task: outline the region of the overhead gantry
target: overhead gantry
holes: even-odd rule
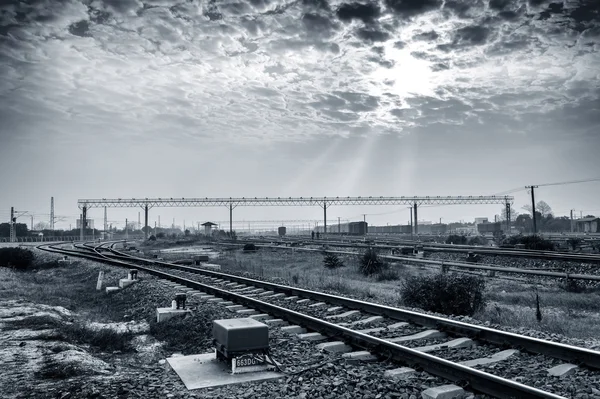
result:
[[[141,207],[145,214],[145,237],[148,238],[148,213],[150,208],[157,207],[195,207],[224,206],[229,209],[230,232],[232,229],[233,209],[238,206],[318,206],[323,209],[324,223],[324,232],[327,232],[327,209],[332,205],[409,205],[413,206],[414,216],[414,232],[418,234],[417,213],[417,207],[421,205],[447,205],[470,204],[505,204],[507,213],[507,220],[510,220],[510,206],[514,201],[514,197],[510,196],[437,196],[403,197],[357,197],[297,197],[211,198],[173,198],[89,199],[78,199],[78,206],[82,211],[84,222],[86,218],[87,209],[104,207],[121,208],[128,208]]]

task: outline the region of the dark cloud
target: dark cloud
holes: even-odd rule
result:
[[[439,37],[438,33],[432,30],[432,31],[420,33],[413,36],[413,40],[422,41],[434,41]]]
[[[307,30],[312,31],[316,30],[320,32],[321,34],[326,31],[330,31],[333,30],[334,26],[331,20],[327,17],[318,14],[312,13],[307,13],[303,15],[302,20]]]
[[[465,43],[473,45],[479,45],[484,43],[490,34],[490,30],[486,27],[482,26],[466,26],[468,27],[461,28],[456,31],[455,37],[455,41],[458,41],[460,43]]]
[[[362,28],[358,29],[357,34],[359,37],[368,42],[382,42],[388,40],[390,36],[389,33],[380,30],[374,27],[367,28]]]
[[[501,18],[508,21],[513,21],[518,19],[519,18],[519,14],[518,13],[514,11],[509,10],[507,11],[502,11],[497,15]]]
[[[88,37],[90,36],[89,29],[89,23],[87,20],[83,20],[69,25],[69,32],[74,35],[82,37]]]
[[[577,23],[600,22],[600,1],[596,0],[580,0],[576,7],[570,11],[569,16]]]
[[[512,0],[490,0],[489,5],[490,8],[496,10],[500,11],[504,10],[509,7],[512,3]]]
[[[424,13],[441,7],[443,1],[439,0],[384,0],[387,7],[398,13],[402,16],[408,17]]]
[[[360,4],[362,3],[350,3],[346,4],[342,4],[337,10],[336,13],[339,19],[346,21],[350,21],[354,19],[358,19],[363,21],[364,23],[368,23],[380,15],[380,9],[378,5],[374,3]]]

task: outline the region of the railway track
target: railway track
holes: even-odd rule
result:
[[[472,253],[481,255],[504,256],[525,258],[547,260],[600,263],[600,255],[588,254],[575,254],[571,253],[507,248],[487,248],[479,246],[454,245],[446,244],[425,243],[416,241],[400,241],[392,243],[386,242],[375,242],[366,244],[359,242],[342,242],[335,240],[327,240],[293,239],[287,238],[281,242],[306,242],[317,245],[328,245],[334,247],[367,248],[392,249],[397,249],[403,246],[413,246],[418,245],[423,246],[424,250],[432,252],[461,253]],[[268,244],[278,240],[253,239],[246,242],[251,243],[259,243]]]
[[[593,373],[600,369],[600,352],[514,334],[498,330],[405,310],[308,290],[271,283],[223,273],[133,256],[101,245],[87,245],[80,246],[77,250],[67,250],[53,246],[41,246],[40,249],[75,256],[80,256],[128,268],[134,267],[190,288],[299,325],[331,337],[338,337],[344,342],[377,354],[386,354],[392,359],[426,371],[432,374],[467,386],[471,390],[502,398],[561,398],[554,394],[470,367],[477,362],[458,362],[429,354],[449,346],[447,336],[460,337],[450,341],[469,348],[474,340],[486,347],[485,354],[495,355],[498,347],[509,347],[585,366]]]
[[[558,272],[554,271],[535,269],[526,269],[514,267],[505,267],[488,264],[424,259],[411,256],[379,255],[381,258],[396,261],[402,261],[439,267],[443,271],[447,271],[452,268],[465,270],[471,270],[487,272],[495,272],[522,275],[544,277],[562,279],[568,279],[595,282],[600,282],[600,276],[596,275]],[[362,253],[346,251],[327,249],[293,247],[277,245],[258,244],[257,247],[310,252],[327,253],[332,253],[342,255],[361,256]],[[226,244],[229,245],[241,246],[244,244]]]

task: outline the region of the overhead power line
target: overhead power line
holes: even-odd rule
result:
[[[550,183],[541,184],[537,184],[534,186],[541,187],[572,184],[579,183],[584,183],[589,182],[600,181],[600,177],[596,177],[598,178],[593,178],[578,180]],[[530,186],[523,187],[517,187],[510,190],[505,191],[493,194],[494,196],[498,196],[505,195],[513,193],[530,189]]]
[[[553,183],[540,184],[536,185],[539,187],[546,186],[565,185],[568,184],[583,183],[596,181],[600,181],[600,177],[596,178],[593,178],[580,180],[576,180],[563,182]]]

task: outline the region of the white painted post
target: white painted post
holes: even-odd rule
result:
[[[103,283],[104,271],[100,271],[99,274],[97,283],[96,290],[101,290],[102,284]]]

